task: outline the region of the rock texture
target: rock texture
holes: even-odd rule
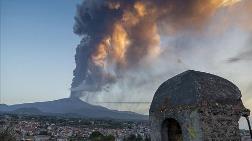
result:
[[[160,141],[169,140],[168,136],[169,128],[168,130],[163,127],[169,127],[163,124],[169,119],[175,119],[181,127],[182,133],[182,137],[184,141],[208,141],[213,140],[217,141],[232,140],[237,141],[241,140],[239,133],[238,121],[242,115],[249,115],[249,110],[244,107],[241,100],[241,92],[233,83],[223,78],[207,73],[190,70],[178,75],[164,82],[158,89],[155,94],[149,111],[151,126],[151,132],[152,141]]]

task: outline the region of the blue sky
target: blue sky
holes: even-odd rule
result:
[[[75,66],[74,59],[75,49],[79,42],[80,38],[76,35],[73,32],[74,17],[76,9],[76,5],[82,1],[78,0],[1,0],[1,103],[11,104],[27,102],[42,101],[50,100],[67,97],[69,96],[70,92],[69,90],[72,78],[72,72]]]

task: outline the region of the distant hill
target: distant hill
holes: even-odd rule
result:
[[[13,105],[8,106],[8,105],[1,104],[0,107],[0,111],[2,112],[6,112],[18,114],[27,114],[48,115],[58,115],[56,114],[71,116],[71,115],[75,117],[77,116],[81,117],[92,118],[109,118],[114,119],[135,120],[145,120],[149,117],[143,115],[132,112],[123,111],[111,110],[101,106],[92,105],[85,102],[77,98],[65,98],[63,99],[56,100],[52,101],[42,102],[29,103]]]
[[[12,113],[19,114],[25,114],[36,115],[45,114],[43,112],[36,108],[31,108],[33,107],[29,108],[21,108],[11,111]]]

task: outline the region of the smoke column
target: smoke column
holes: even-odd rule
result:
[[[160,83],[175,74],[183,70],[194,68],[199,69],[207,69],[201,68],[196,65],[189,65],[194,62],[187,63],[184,58],[188,54],[199,51],[198,46],[205,46],[209,52],[210,41],[213,50],[218,45],[212,44],[217,41],[227,41],[223,39],[218,39],[218,35],[222,34],[222,37],[231,38],[225,33],[229,32],[229,28],[234,26],[251,32],[252,19],[248,17],[252,12],[252,5],[251,0],[151,0],[84,0],[82,4],[78,5],[75,18],[74,33],[83,38],[76,49],[75,59],[76,63],[71,89],[71,97],[83,98],[87,101],[99,101],[104,100],[108,103],[113,100],[120,101],[135,101],[136,97],[147,96],[146,100],[140,98],[136,100],[149,101],[157,87]],[[232,63],[237,61],[240,56],[249,56],[249,54],[242,53],[239,55],[225,58],[227,63]],[[237,15],[237,12],[241,14],[239,19],[233,19],[230,15]],[[244,35],[244,41],[248,37]],[[207,68],[208,71],[212,68]]]

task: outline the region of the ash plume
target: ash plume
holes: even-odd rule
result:
[[[225,70],[214,69],[213,55],[199,55],[203,53],[207,54],[226,47],[219,47],[229,43],[231,38],[241,37],[236,40],[231,40],[240,46],[250,37],[252,29],[252,21],[250,17],[252,6],[251,0],[154,0],[84,0],[77,8],[77,12],[75,18],[74,32],[82,38],[82,39],[76,50],[75,60],[76,64],[71,89],[71,97],[75,97],[82,98],[91,103],[106,101],[124,101],[128,102],[133,101],[150,101],[155,90],[163,81],[181,71],[188,69],[198,69],[219,74]],[[238,54],[233,52],[233,56],[216,56],[223,61],[228,59]],[[234,28],[243,31],[230,31]],[[110,107],[108,102],[106,106]],[[194,63],[198,61],[200,64]],[[143,107],[139,106],[140,110]]]

